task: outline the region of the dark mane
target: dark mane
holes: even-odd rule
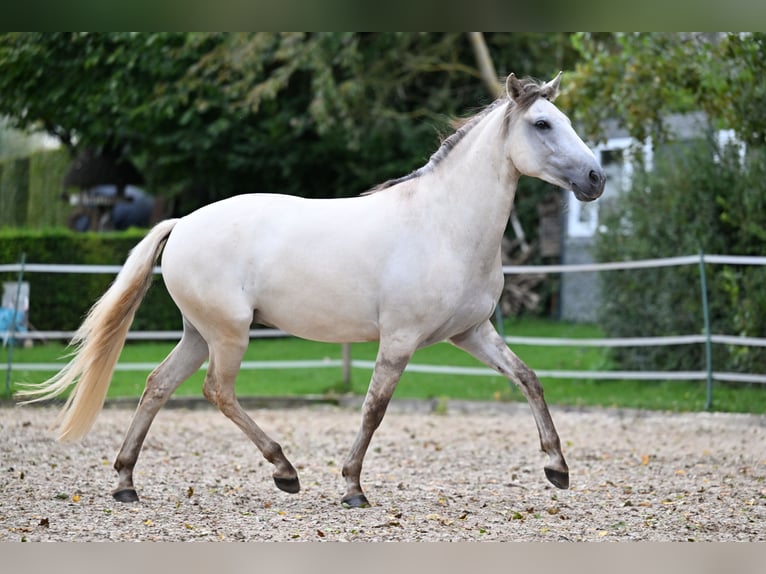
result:
[[[491,111],[500,105],[509,103],[507,97],[503,97],[490,104],[473,116],[465,120],[459,128],[442,142],[439,148],[430,156],[429,160],[426,164],[410,173],[401,177],[388,180],[374,187],[364,194],[374,193],[389,188],[402,182],[417,178],[433,170],[465,136],[473,127]]]
[[[434,170],[435,167],[445,159],[453,148],[466,136],[468,132],[486,116],[500,105],[509,104],[506,113],[503,129],[507,129],[507,127],[517,114],[527,110],[539,97],[543,97],[541,89],[543,84],[530,78],[521,79],[522,87],[521,95],[512,101],[506,96],[499,98],[474,115],[460,122],[458,129],[443,141],[437,151],[432,154],[426,164],[406,175],[385,181],[366,191],[362,195],[370,194],[390,188],[400,183],[417,178]]]

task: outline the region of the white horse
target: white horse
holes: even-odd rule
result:
[[[536,375],[507,346],[489,322],[503,286],[500,247],[520,175],[532,176],[573,191],[578,200],[592,201],[602,194],[606,177],[591,151],[577,135],[567,117],[553,105],[561,74],[547,84],[518,79],[512,74],[506,79],[506,95],[473,117],[445,141],[424,167],[358,197],[321,200],[266,194],[241,195],[210,204],[182,218],[160,222],[135,246],[113,284],[93,307],[72,341],[78,348],[70,363],[56,376],[21,393],[35,400],[50,399],[76,384],[57,420],[60,440],[77,440],[88,432],[101,408],[129,327],[152,278],[152,269],[163,246],[162,273],[168,290],[183,316],[183,335],[177,346],[147,378],[146,386],[114,466],[119,478],[113,497],[122,502],[138,501],[132,471],[153,418],[178,386],[210,359],[202,393],[250,438],[274,467],[275,485],[287,493],[300,490],[297,473],[280,448],[241,407],[235,396],[235,379],[249,341],[249,328],[254,321],[304,338],[328,342],[380,341],[377,359],[362,410],[361,427],[341,470],[347,486],[341,502],[350,507],[369,506],[360,483],[363,459],[406,365],[416,349],[446,340],[479,359],[518,386],[530,404],[548,464],[543,468],[550,483],[567,489],[570,478],[557,433]]]

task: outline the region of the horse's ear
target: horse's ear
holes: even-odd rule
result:
[[[548,100],[553,102],[558,95],[562,73],[561,70],[554,79],[547,83],[542,86],[541,91],[542,96]]]
[[[506,92],[509,98],[514,101],[518,99],[522,93],[523,88],[521,83],[514,73],[510,73],[506,81]]]

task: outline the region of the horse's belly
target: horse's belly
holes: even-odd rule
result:
[[[254,311],[254,322],[272,326],[301,338],[332,343],[373,341],[379,339],[378,321],[365,309],[340,302],[332,304],[328,301],[320,301],[315,298],[302,297],[280,301],[262,301]]]
[[[357,266],[356,271],[349,269],[345,273],[328,262],[319,267],[310,261],[290,265],[285,257],[282,265],[269,266],[252,276],[250,299],[256,321],[268,324],[302,338],[326,342],[356,342],[377,340],[379,336],[379,318],[377,305],[379,290],[375,281],[362,272],[363,267]]]

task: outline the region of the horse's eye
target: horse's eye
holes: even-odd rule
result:
[[[547,130],[551,128],[551,127],[548,121],[544,120],[537,120],[534,125],[537,129],[542,130]]]

